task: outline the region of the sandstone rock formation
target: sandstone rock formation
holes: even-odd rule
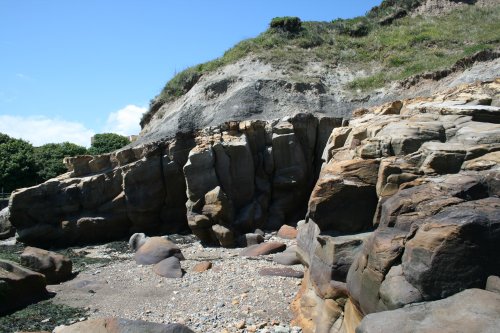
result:
[[[137,148],[129,148],[109,154],[94,157],[84,156],[65,159],[70,172],[40,185],[30,188],[18,190],[12,194],[9,205],[11,222],[19,227],[18,234],[19,241],[43,247],[115,240],[125,237],[135,232],[140,232],[164,234],[182,231],[187,229],[185,204],[186,200],[186,190],[182,167],[186,162],[189,151],[194,145],[193,137],[183,136],[173,140],[154,143]]]
[[[293,225],[304,217],[307,200],[316,180],[322,161],[321,156],[331,130],[343,122],[339,118],[317,118],[309,114],[299,114],[294,117],[271,121],[227,122],[217,127],[207,128],[190,135],[179,135],[175,139],[157,142],[96,157],[84,156],[65,159],[70,172],[40,185],[14,192],[10,201],[10,219],[17,228],[20,241],[42,247],[104,241],[123,238],[135,232],[150,234],[166,234],[183,231],[188,228],[204,242],[230,247],[235,246],[240,236],[262,227],[277,229],[285,223]]]
[[[359,111],[346,128],[337,128],[332,132],[323,156],[325,163],[310,199],[307,223],[300,227],[298,238],[299,256],[308,269],[294,307],[298,322],[305,328],[305,332],[352,332],[364,315],[401,308],[413,303],[443,299],[468,288],[484,288],[489,275],[499,275],[500,264],[496,255],[500,241],[499,167],[495,160],[496,153],[500,148],[500,108],[488,105],[500,92],[500,80],[457,88],[428,98],[403,101],[397,109],[393,103],[375,109]],[[338,252],[334,245],[343,237],[330,237],[341,232],[363,230],[371,225],[377,227],[376,231],[357,244],[357,255],[346,262],[348,274],[333,263]],[[369,195],[357,190],[347,201],[342,191],[347,186],[368,187]],[[378,331],[367,324],[359,327],[364,331]]]

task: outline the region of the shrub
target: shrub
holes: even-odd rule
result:
[[[368,35],[371,30],[371,24],[369,20],[365,17],[358,17],[351,19],[338,19],[333,21],[334,28],[339,34],[346,35],[353,37],[362,37]]]
[[[64,142],[62,143],[50,143],[34,148],[34,155],[39,183],[43,182],[66,172],[68,172],[63,162],[64,157],[68,157],[86,154],[87,150],[86,148],[69,142]]]
[[[302,26],[302,23],[299,17],[291,17],[288,16],[284,17],[276,17],[271,20],[270,25],[271,28],[280,30],[288,32],[295,33],[300,31]]]

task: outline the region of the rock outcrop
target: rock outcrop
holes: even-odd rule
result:
[[[9,206],[11,223],[18,227],[18,239],[23,242],[40,247],[109,241],[123,238],[135,232],[141,232],[162,234],[178,232],[187,230],[185,202],[186,202],[186,188],[182,168],[187,160],[189,152],[194,145],[194,139],[190,136],[180,136],[175,139],[163,142],[152,143],[138,148],[128,148],[110,154],[92,157],[86,156],[67,158],[65,162],[70,172],[40,185],[15,191],[11,196]]]
[[[294,225],[304,217],[310,192],[317,178],[322,161],[321,156],[330,132],[342,124],[342,119],[330,118],[317,118],[309,114],[300,114],[295,117],[272,121],[227,122],[217,127],[207,128],[191,135],[180,135],[174,139],[121,150],[110,154],[92,157],[84,156],[65,159],[70,172],[40,185],[14,192],[10,201],[10,219],[17,229],[20,241],[38,246],[68,245],[78,243],[99,242],[123,238],[135,232],[150,234],[166,234],[183,231],[188,228],[205,243],[230,247],[235,246],[240,236],[259,228],[277,229],[284,224]]]
[[[323,156],[325,161],[320,176],[309,201],[308,222],[300,228],[298,238],[299,256],[308,268],[301,290],[294,304],[297,320],[309,332],[352,332],[364,315],[401,308],[413,303],[433,301],[445,298],[470,288],[484,288],[489,275],[498,275],[500,264],[495,253],[499,252],[500,236],[499,166],[495,161],[496,152],[500,149],[500,108],[489,105],[500,90],[500,80],[469,86],[463,86],[449,92],[424,99],[405,100],[395,108],[393,103],[371,110],[360,110],[350,122],[348,127],[337,128],[332,132]],[[367,236],[356,245],[357,254],[344,262],[348,270],[347,279],[333,259],[339,252],[334,245],[343,237],[330,237],[341,232],[355,232],[371,227],[377,228],[373,234]],[[342,191],[348,186],[362,188],[347,198]],[[371,327],[367,324],[360,327],[368,332]]]

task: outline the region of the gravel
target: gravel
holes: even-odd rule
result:
[[[132,252],[119,254],[109,253],[104,245],[82,248],[89,256],[104,257],[109,255],[122,258],[107,264],[93,264],[88,266],[73,280],[57,285],[48,286],[49,291],[56,292],[53,302],[89,309],[90,318],[114,316],[129,319],[140,319],[152,322],[165,323],[182,323],[197,332],[301,332],[301,328],[289,326],[293,316],[289,307],[299,288],[300,279],[276,276],[262,276],[258,274],[260,269],[268,267],[288,267],[274,263],[272,259],[273,255],[250,258],[237,256],[241,249],[231,249],[203,247],[198,241],[178,239],[177,242],[186,259],[180,263],[186,274],[180,279],[169,279],[158,276],[152,270],[152,266],[136,265]],[[201,261],[211,261],[214,267],[201,273],[192,272],[192,267]],[[288,246],[295,244],[295,240],[283,240],[272,236],[269,240],[285,242]],[[296,270],[303,271],[302,265],[289,266]]]

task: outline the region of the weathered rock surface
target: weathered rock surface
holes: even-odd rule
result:
[[[32,270],[40,273],[44,275],[48,284],[52,284],[62,282],[72,277],[72,262],[68,257],[54,252],[32,247],[27,247],[23,252],[20,257],[22,265]]]
[[[284,239],[295,239],[297,235],[298,232],[297,229],[291,226],[285,225],[283,225],[278,231],[277,236]]]
[[[296,244],[291,246],[287,248],[284,252],[276,254],[273,257],[273,261],[280,264],[285,265],[290,265],[288,266],[299,264],[301,263],[297,255],[297,248]]]
[[[104,333],[124,333],[139,332],[162,333],[193,333],[193,331],[184,325],[178,324],[162,324],[136,320],[130,320],[119,318],[104,318],[98,319],[88,320],[68,326],[59,326],[54,329],[54,333],[81,333],[85,332]]]
[[[0,260],[0,314],[3,314],[47,297],[48,293],[46,289],[46,280],[43,274],[32,271],[13,262],[6,260]]]
[[[500,295],[480,289],[468,289],[442,300],[409,305],[397,310],[380,312],[366,316],[355,332],[363,333],[396,332],[430,332],[496,332],[500,330]]]
[[[340,120],[325,118],[319,119],[311,115],[297,114],[296,116],[273,121],[257,121],[229,122],[217,127],[208,128],[200,132],[196,140],[197,145],[191,151],[184,169],[187,186],[188,223],[192,231],[205,243],[212,243],[225,246],[231,246],[233,240],[258,228],[278,229],[285,224],[295,225],[305,215],[307,199],[317,177],[317,170],[321,162],[321,155],[327,139],[327,134],[336,126],[340,126]],[[221,227],[213,228],[214,224],[226,228],[221,235]]]
[[[302,284],[302,288],[297,297],[293,307],[296,317],[296,321],[304,327],[306,332],[323,331],[327,332],[335,326],[339,328],[342,323],[344,305],[347,299],[347,290],[345,282],[348,269],[360,250],[364,239],[368,238],[370,233],[347,236],[340,236],[334,237],[326,235],[320,235],[320,230],[317,224],[310,220],[299,227],[299,233],[297,239],[297,254],[304,265],[308,268]]]
[[[495,157],[500,145],[499,108],[480,105],[500,91],[499,81],[464,87],[425,99],[407,100],[393,109],[391,105],[356,113],[346,129],[333,130],[322,157],[324,162],[319,179],[309,201],[308,222],[300,227],[297,239],[299,257],[308,270],[294,307],[297,318],[307,332],[321,331],[330,332],[353,332],[358,318],[371,313],[400,308],[413,303],[442,299],[468,288],[484,288],[488,276],[497,275],[500,267],[497,256],[500,239],[499,209],[500,173]],[[371,225],[379,228],[357,245],[358,252],[342,265],[335,264],[335,259],[343,257],[329,234],[348,231],[358,231]],[[346,186],[366,187],[370,191],[355,190],[349,201],[341,193]],[[345,225],[364,220],[352,229],[346,229]],[[350,300],[341,297],[343,289]]]
[[[15,191],[11,197],[9,205],[11,222],[18,227],[19,241],[38,246],[69,245],[79,243],[99,242],[120,239],[137,231],[151,233],[173,233],[187,229],[185,203],[186,199],[184,176],[181,169],[187,160],[187,155],[194,144],[192,138],[187,135],[176,139],[156,143],[136,148],[128,148],[106,155],[69,158],[65,160],[70,172],[40,185]],[[103,167],[96,168],[96,163]],[[102,163],[103,158],[109,162]]]
[[[286,223],[292,225],[304,217],[308,196],[317,178],[324,146],[332,129],[341,125],[341,118],[317,118],[309,114],[298,114],[281,120],[228,122],[188,134],[179,134],[176,138],[123,149],[107,155],[67,158],[65,162],[71,172],[40,185],[14,192],[10,202],[10,219],[18,230],[19,240],[25,243],[43,247],[105,241],[122,238],[138,232],[150,235],[180,232],[188,228],[205,243],[233,247],[240,236],[259,228],[277,229]]]
[[[487,280],[485,290],[493,292],[500,293],[500,277],[496,276],[489,276]]]
[[[377,180],[379,165],[378,160],[350,160],[338,162],[333,159],[325,165],[322,170],[318,181],[310,197],[309,204],[308,217],[317,223],[319,228],[323,231],[334,230],[345,232],[358,232],[370,228],[372,224],[373,217],[377,204],[377,197],[375,187]],[[363,206],[362,210],[359,206]]]

